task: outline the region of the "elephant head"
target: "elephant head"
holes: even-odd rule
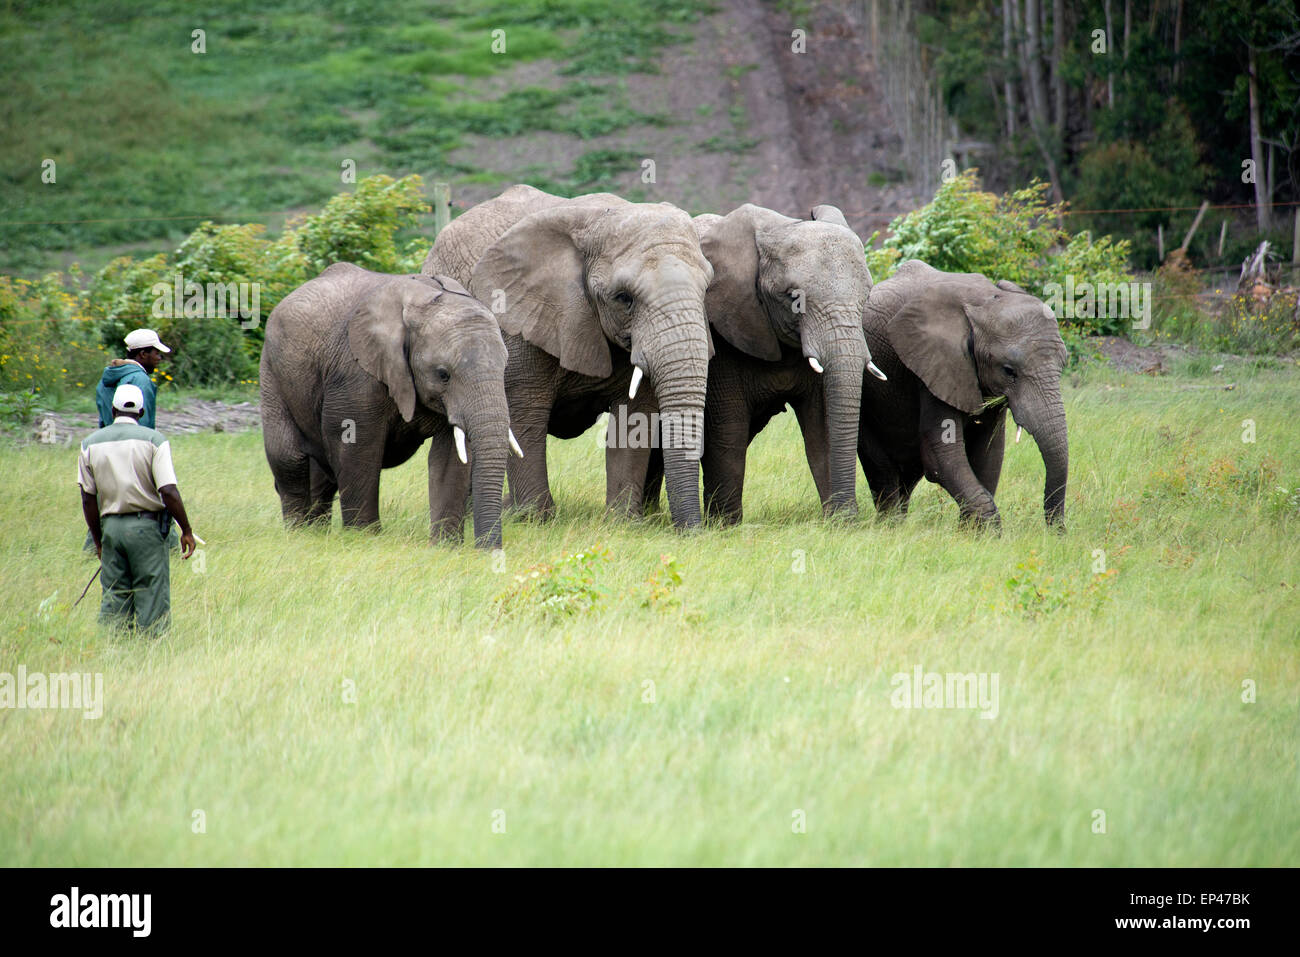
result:
[[[1046,304],[1010,281],[991,282],[983,275],[944,273],[916,260],[902,264],[893,279],[910,284],[902,306],[887,325],[887,336],[902,362],[942,401],[969,414],[979,414],[988,398],[1005,396],[1015,422],[1034,437],[1045,463],[1044,511],[1048,524],[1063,525],[1068,471],[1068,440],[1059,378],[1068,356],[1054,313]]]
[[[610,377],[615,370],[611,345],[629,353],[633,369],[630,392],[634,397],[644,375],[654,390],[663,422],[681,422],[674,442],[665,437],[664,459],[668,498],[674,524],[680,527],[700,524],[699,461],[708,360],[712,353],[703,300],[714,271],[703,254],[689,216],[668,204],[639,204],[603,194],[564,201],[527,215],[505,231],[475,263],[470,284],[478,297],[493,304],[504,332],[519,336],[558,359],[564,369],[597,379]]]
[[[508,445],[514,445],[503,383],[507,353],[495,316],[460,284],[448,277],[396,276],[360,303],[348,322],[348,345],[360,366],[385,386],[404,422],[412,422],[419,406],[445,416],[452,430],[460,462],[471,464],[475,543],[480,547],[501,548],[501,497]]]
[[[707,214],[696,218],[703,250],[715,269],[715,278],[707,293],[706,308],[711,325],[730,345],[753,357],[773,361],[782,358],[782,346],[800,351],[814,371],[823,376],[830,455],[831,496],[828,511],[855,513],[856,453],[864,367],[884,378],[873,362],[863,334],[862,314],[873,284],[860,238],[848,227],[841,212],[833,206],[816,206],[811,222],[790,218],[765,208],[747,204],[722,217]]]

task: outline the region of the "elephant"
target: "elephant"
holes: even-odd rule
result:
[[[663,451],[670,511],[676,528],[700,525],[699,460],[708,364],[713,348],[705,315],[705,293],[713,275],[688,214],[668,204],[633,203],[607,193],[564,199],[523,184],[464,212],[440,232],[421,270],[426,275],[445,273],[464,283],[497,314],[509,353],[504,382],[510,413],[526,457],[507,465],[511,505],[543,520],[555,514],[546,465],[546,435],[570,439],[588,430],[606,410],[616,418],[659,413],[683,424],[679,440]],[[650,453],[649,442],[628,442],[607,459],[607,507],[631,511],[633,498],[637,507]]]
[[[1047,524],[1064,530],[1069,441],[1059,379],[1068,355],[1051,308],[1010,280],[991,281],[978,273],[944,273],[918,260],[909,260],[872,289],[863,318],[864,332],[875,359],[890,378],[887,385],[863,390],[858,452],[878,513],[905,515],[910,497],[922,475],[943,487],[959,503],[961,523],[1000,530],[1001,518],[994,500],[1004,455],[1006,411],[1036,440],[1045,465],[1044,511]]]
[[[431,440],[428,462],[431,537],[434,541],[461,542],[467,498],[472,488],[475,544],[483,548],[501,548],[501,499],[508,445],[518,448],[510,430],[504,383],[507,352],[495,316],[449,276],[383,275],[349,263],[336,263],[292,292],[274,308],[268,320],[259,370],[265,449],[287,525],[328,521],[337,491],[344,526],[379,528],[379,472],[407,461],[427,438]]]
[[[706,298],[706,311],[714,336],[716,353],[709,366],[702,463],[706,515],[730,525],[741,521],[747,449],[754,438],[788,403],[794,410],[804,437],[806,454],[825,515],[856,516],[856,456],[864,368],[884,379],[871,357],[862,329],[862,315],[873,283],[861,241],[835,206],[815,206],[809,220],[800,220],[748,203],[725,215],[703,214],[694,218],[703,250],[716,272]],[[657,461],[652,461],[646,496],[649,505],[658,497]]]

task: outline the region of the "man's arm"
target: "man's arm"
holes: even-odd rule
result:
[[[102,554],[102,531],[97,499],[97,495],[81,491],[83,514],[90,531],[98,555]]]
[[[181,530],[180,540],[183,560],[191,556],[195,550],[196,544],[184,505],[181,499],[178,487],[174,484],[169,484],[159,488],[159,493],[168,511],[177,522]]]

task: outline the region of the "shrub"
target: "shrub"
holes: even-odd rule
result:
[[[37,282],[0,278],[0,390],[22,390],[62,396],[64,390],[93,388],[106,359],[122,355],[124,335],[134,328],[153,327],[174,352],[156,374],[157,380],[172,380],[188,386],[215,386],[254,380],[267,317],[278,301],[333,262],[352,261],[378,272],[417,272],[431,244],[427,237],[414,237],[399,251],[395,234],[401,227],[416,224],[418,214],[428,210],[421,197],[421,178],[374,176],[362,180],[355,191],[334,197],[320,214],[304,218],[273,240],[264,237],[264,225],[200,223],[171,256],[162,253],[140,260],[119,256],[98,272],[82,291],[78,266],[70,271],[68,291],[57,272]],[[223,307],[205,294],[217,284],[230,289],[256,289],[259,321],[246,327],[235,303],[226,302],[223,314],[212,315]],[[205,292],[203,310],[186,310],[188,283],[197,283]],[[181,281],[182,302],[172,302],[177,279]]]
[[[255,376],[256,362],[245,346],[244,333],[236,317],[186,316],[183,303],[167,310],[153,291],[158,284],[171,290],[179,271],[186,281],[195,278],[169,263],[165,253],[138,261],[123,256],[109,263],[95,278],[86,297],[87,311],[96,318],[101,340],[110,356],[123,355],[123,338],[130,330],[144,326],[154,329],[173,352],[155,374],[155,379],[180,382],[188,386],[212,386],[248,380]]]
[[[1074,203],[1079,210],[1124,210],[1116,213],[1082,213],[1083,223],[1100,232],[1120,232],[1134,237],[1132,253],[1137,264],[1143,269],[1157,266],[1156,226],[1164,225],[1166,249],[1171,247],[1190,224],[1208,178],[1199,158],[1201,151],[1185,108],[1175,102],[1168,103],[1164,120],[1150,139],[1099,141],[1085,152],[1079,162],[1079,180]],[[1166,207],[1184,207],[1173,215]]]
[[[361,179],[354,192],[339,194],[330,199],[321,213],[289,224],[297,238],[297,246],[304,258],[308,278],[313,277],[331,264],[344,261],[381,272],[408,272],[410,246],[405,255],[398,253],[394,236],[401,227],[417,225],[419,214],[431,211],[422,196],[422,181],[417,174],[397,180],[383,174]]]
[[[592,611],[601,605],[606,595],[606,589],[595,582],[599,565],[609,560],[610,552],[598,546],[564,556],[554,562],[535,565],[514,577],[512,586],[496,599],[499,616],[528,611],[540,613],[545,619],[556,620]]]
[[[78,296],[65,289],[58,273],[50,273],[37,282],[0,276],[0,391],[44,396],[57,401],[70,389],[91,386],[98,380],[106,356],[95,325],[88,317]],[[37,400],[11,397],[6,404],[16,416],[18,410],[35,406]],[[80,272],[74,265],[71,280],[79,278]]]
[[[940,186],[932,202],[891,222],[891,235],[877,248],[872,248],[880,234],[874,232],[868,243],[868,263],[876,280],[887,278],[905,259],[919,259],[943,271],[980,273],[992,280],[1008,279],[1039,296],[1050,282],[1064,284],[1071,275],[1076,283],[1129,282],[1133,278],[1127,266],[1128,245],[1105,237],[1094,240],[1087,230],[1072,236],[1058,225],[1063,206],[1046,202],[1047,184],[1038,182],[1000,197],[980,189],[976,169],[969,169]],[[1081,319],[1077,320],[1081,332],[1112,332],[1113,320]]]

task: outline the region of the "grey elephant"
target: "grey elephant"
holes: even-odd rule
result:
[[[958,503],[962,522],[1000,528],[1000,515],[994,500],[1004,456],[1006,411],[1035,439],[1046,467],[1044,507],[1047,524],[1064,528],[1069,455],[1066,421],[1059,380],[1068,355],[1055,316],[1047,305],[1010,281],[992,282],[980,274],[943,273],[918,260],[904,262],[892,277],[874,285],[863,317],[866,340],[890,382],[863,391],[858,453],[879,513],[905,513],[912,492],[922,476],[942,486]]]
[[[545,454],[547,434],[570,439],[590,428],[605,411],[618,417],[663,415],[683,424],[664,456],[669,506],[676,527],[700,524],[699,459],[708,362],[713,350],[704,311],[704,294],[713,275],[688,214],[667,204],[631,203],[607,193],[566,199],[520,184],[462,214],[440,233],[421,270],[426,274],[445,273],[463,282],[497,314],[509,353],[504,382],[511,415],[525,457],[508,465],[511,504],[545,519],[554,513]],[[630,442],[615,450],[607,463],[608,502],[611,508],[638,506],[650,453],[649,443]]]
[[[337,263],[295,290],[277,305],[268,319],[260,369],[264,445],[287,524],[328,521],[337,491],[345,526],[377,526],[380,471],[406,462],[426,439],[432,439],[428,461],[431,532],[435,540],[460,541],[468,494],[472,487],[475,545],[487,548],[501,547],[501,500],[508,446],[512,443],[504,385],[506,350],[495,317],[452,278],[378,274],[348,263]]]
[[[834,205],[814,207],[810,221],[796,219],[748,203],[725,216],[706,214],[694,217],[702,247],[716,274],[705,301],[717,351],[709,366],[702,465],[706,514],[730,524],[740,522],[748,445],[767,423],[789,404],[797,416],[817,491],[826,514],[856,515],[856,457],[864,368],[883,379],[863,336],[862,317],[872,283],[862,243]],[[646,498],[658,499],[657,461],[652,460]]]

